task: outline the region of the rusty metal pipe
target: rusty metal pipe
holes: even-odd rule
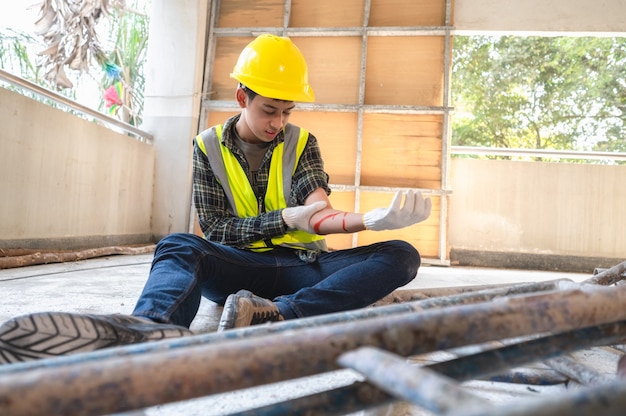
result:
[[[545,363],[555,370],[573,380],[574,380],[583,385],[601,384],[609,381],[612,379],[598,372],[581,363],[570,356],[561,356],[559,357],[555,357],[545,361]]]
[[[591,415],[614,416],[622,416],[626,407],[626,380],[618,379],[605,384],[597,385],[566,392],[562,394],[538,398],[528,398],[523,400],[517,400],[501,405],[491,406],[475,412],[468,412],[463,409],[458,409],[446,416],[521,416],[534,415],[557,416],[587,416]]]
[[[456,408],[462,407],[468,411],[476,411],[484,408],[489,405],[487,401],[472,394],[461,388],[458,382],[426,367],[420,367],[407,363],[405,358],[371,347],[364,347],[344,353],[338,359],[338,363],[343,366],[357,371],[365,376],[369,382],[386,392],[415,405],[422,407],[436,414],[444,414]]]
[[[608,345],[626,337],[626,321],[604,324],[551,335],[514,344],[425,366],[430,369],[460,382],[476,379],[485,379],[492,375],[501,374],[502,370],[512,368],[532,362],[553,358],[564,353],[580,350],[591,347]],[[397,400],[390,395],[365,382],[351,384],[352,385],[282,402],[234,414],[238,416],[278,416],[286,414],[295,416],[312,414],[339,415],[365,410],[377,406],[388,404]],[[490,379],[498,380],[498,376]]]
[[[429,288],[407,289],[397,289],[373,305],[378,306],[393,303],[401,303],[437,297],[448,297],[473,292],[497,289],[508,287],[518,286],[521,284],[514,284],[511,283],[507,284],[473,285]],[[523,283],[522,284],[527,285],[530,283]],[[559,279],[562,280],[570,280],[568,279]],[[554,280],[547,282],[554,282]]]
[[[609,414],[622,415],[626,399],[621,397],[626,391],[626,384],[623,380],[612,384],[607,382],[595,388],[577,392],[573,394],[566,394],[553,398],[511,403],[496,408],[489,402],[462,389],[458,383],[429,369],[409,365],[402,357],[370,347],[364,347],[341,355],[338,360],[341,365],[354,369],[365,375],[370,382],[390,394],[437,414],[468,415],[522,415],[537,414],[557,416],[600,414],[605,415]],[[572,367],[570,362],[567,367]]]
[[[539,386],[550,386],[568,383],[569,378],[554,370],[550,369],[519,369],[505,372],[498,376],[486,377],[479,377],[480,380],[515,384],[519,384]]]
[[[104,360],[115,357],[182,348],[209,343],[213,344],[230,340],[243,338],[304,328],[317,327],[336,323],[353,321],[369,318],[409,312],[414,312],[430,308],[484,302],[498,297],[532,293],[561,289],[576,284],[568,279],[558,279],[556,280],[533,283],[526,283],[477,291],[469,291],[447,297],[374,307],[293,320],[283,322],[278,325],[263,325],[216,333],[201,334],[194,336],[108,349],[93,352],[86,354],[79,354],[43,360],[0,366],[0,378],[2,375],[43,368],[61,367],[72,364],[93,361]]]
[[[501,347],[438,363],[433,364],[428,367],[458,381],[466,381],[478,378],[484,378],[497,375],[504,370],[526,364],[535,361],[555,359],[563,354],[592,347],[608,345],[626,337],[626,321],[608,323],[547,336]]]
[[[23,415],[62,414],[67,416],[111,413],[140,408],[326,372],[337,369],[336,359],[342,353],[363,346],[374,346],[405,356],[496,340],[552,331],[563,331],[626,319],[626,287],[589,287],[582,289],[550,292],[497,299],[483,303],[431,309],[417,313],[410,312],[266,335],[129,356],[115,357],[99,362],[85,362],[58,368],[44,368],[0,377],[0,414]]]
[[[626,272],[626,261],[625,261],[599,273],[591,278],[584,281],[581,283],[590,284],[595,284],[608,286],[619,282],[623,279]]]

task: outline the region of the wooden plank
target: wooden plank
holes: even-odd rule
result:
[[[364,0],[343,0],[339,8],[336,0],[318,0],[314,1],[306,0],[292,0],[291,9],[291,19],[289,25],[291,27],[314,27],[318,28],[347,27],[359,27],[363,25],[364,5]]]
[[[241,27],[283,27],[284,5],[284,0],[257,0],[253,1],[245,0],[222,0],[220,4],[218,24],[219,28],[230,27],[236,28]]]
[[[372,0],[369,24],[371,26],[441,26],[445,24],[445,0]]]
[[[205,129],[218,124],[222,124],[230,117],[234,115],[240,113],[237,111],[212,111],[208,113],[207,124],[205,127]]]
[[[368,186],[395,186],[437,189],[441,187],[442,138],[442,116],[434,115],[365,114],[363,125],[363,139],[361,177],[361,184]]]
[[[356,37],[325,38],[299,37],[292,39],[305,56],[309,69],[309,81],[316,96],[316,103],[353,104],[358,104],[361,39]],[[221,37],[217,40],[211,92],[209,92],[211,100],[234,100],[234,91],[237,83],[229,76],[243,48],[254,38],[242,37]]]
[[[223,100],[234,101],[237,81],[229,77],[240,54],[247,44],[255,38],[252,37],[222,37],[217,38],[211,90],[207,94],[211,100]]]
[[[330,176],[330,182],[334,184],[351,185],[355,183],[357,140],[357,113],[300,112],[295,111],[289,121],[308,130],[316,137],[319,143],[325,164],[325,170]]]
[[[316,103],[327,104],[331,103],[338,104],[358,104],[359,78],[361,63],[361,38],[357,37],[300,37],[292,39],[302,52],[308,64],[309,81],[316,95]]]
[[[443,63],[444,37],[370,37],[368,41],[367,68],[365,87],[365,103],[379,105],[405,105],[428,106],[441,106],[443,102]]]

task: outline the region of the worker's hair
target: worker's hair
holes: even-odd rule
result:
[[[243,84],[239,83],[239,88],[241,88],[246,94],[249,100],[251,101],[259,94],[252,90],[248,87]],[[274,99],[278,101],[288,102],[290,100]]]
[[[239,87],[244,90],[244,91],[248,97],[248,98],[251,102],[258,94],[249,88],[244,85],[240,83],[239,82]]]

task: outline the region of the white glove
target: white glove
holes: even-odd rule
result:
[[[406,227],[423,221],[429,217],[431,210],[431,202],[430,198],[423,198],[421,191],[409,190],[406,194],[404,206],[400,208],[402,197],[402,192],[398,190],[388,208],[377,208],[364,214],[363,219],[363,223],[367,229],[377,231],[398,229]]]
[[[327,206],[326,201],[319,201],[310,205],[306,205],[286,208],[282,210],[282,216],[283,220],[290,230],[296,229],[308,232],[309,233],[315,233],[312,226],[310,224],[310,220],[313,215]]]

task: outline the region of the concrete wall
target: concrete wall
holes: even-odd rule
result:
[[[173,232],[187,232],[190,226],[192,140],[198,132],[204,61],[208,0],[152,0],[151,17],[147,61],[143,130],[153,134],[156,153],[154,188],[154,203],[152,231],[158,238]]]
[[[123,243],[144,243],[151,240],[151,226],[154,170],[154,148],[150,145],[13,92],[0,88],[0,205],[0,248],[50,248],[61,249],[98,246]]]
[[[45,248],[64,249],[151,241],[155,155],[154,147],[4,89],[0,89],[0,178],[0,248]],[[626,252],[626,219],[623,209],[626,203],[623,185],[626,181],[626,166],[612,166],[462,159],[452,158],[450,175],[451,194],[449,212],[449,238],[452,264],[577,271],[592,271],[594,267],[609,267],[622,261]]]
[[[618,166],[462,159],[453,158],[451,166],[451,179],[452,193],[449,214],[449,237],[452,261],[458,264],[524,268],[582,271],[593,271],[593,267],[609,267],[622,261],[626,255],[626,233],[621,232],[626,226],[626,216],[623,209],[626,204],[626,193],[622,190],[626,179],[626,166]]]
[[[626,218],[620,208],[626,202],[624,194],[619,192],[618,184],[626,180],[626,167],[583,165],[573,165],[452,159],[450,179],[454,192],[449,213],[449,235],[452,263],[468,265],[580,271],[592,271],[594,267],[608,267],[622,261],[626,253],[626,236],[619,232]],[[455,34],[463,35],[482,34],[626,36],[626,3],[622,0],[605,0],[598,2],[583,0],[455,0],[454,5],[454,20]]]
[[[602,34],[623,36],[626,32],[626,2],[619,0],[590,1],[586,0],[555,0],[551,1],[539,0],[455,0],[454,5],[454,25],[458,33],[493,31],[498,32],[515,32],[538,33],[570,32],[584,34],[597,35]]]

